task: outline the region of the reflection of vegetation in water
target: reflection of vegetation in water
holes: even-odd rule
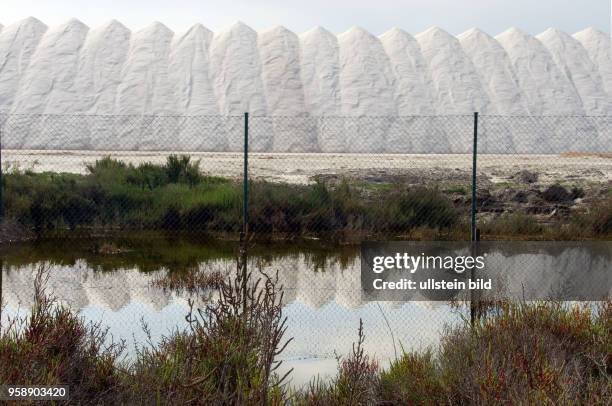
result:
[[[204,239],[199,236],[179,235],[168,235],[152,233],[129,234],[121,238],[51,239],[15,244],[2,247],[0,252],[7,266],[24,266],[32,263],[45,262],[66,266],[73,266],[77,260],[84,260],[94,269],[102,271],[113,271],[119,269],[137,269],[143,272],[151,272],[163,268],[171,272],[185,272],[219,260],[232,262],[238,251],[238,243],[234,241],[208,239]],[[256,263],[270,263],[276,260],[303,258],[308,267],[314,270],[324,270],[330,263],[337,263],[344,269],[357,257],[359,246],[340,245],[307,240],[293,243],[284,242],[254,243],[249,249],[249,258]]]

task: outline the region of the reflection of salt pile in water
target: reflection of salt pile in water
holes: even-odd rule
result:
[[[48,275],[47,291],[55,295],[59,301],[79,310],[88,306],[115,311],[119,310],[130,304],[139,304],[144,305],[156,311],[162,310],[172,302],[180,303],[186,306],[188,298],[192,300],[195,308],[200,308],[218,298],[218,291],[209,290],[197,295],[182,291],[173,292],[154,287],[153,283],[161,278],[167,272],[163,270],[150,273],[144,273],[131,269],[122,269],[111,272],[97,272],[82,261],[78,261],[72,266],[45,265]],[[318,309],[330,303],[336,303],[345,308],[356,308],[366,303],[361,289],[360,264],[359,259],[355,259],[345,268],[333,261],[328,261],[322,269],[313,271],[313,266],[304,255],[300,254],[293,257],[279,259],[264,263],[252,261],[249,267],[255,278],[260,270],[273,277],[278,269],[279,284],[283,286],[284,304],[296,302]],[[30,308],[34,302],[34,279],[41,264],[34,264],[18,268],[10,267],[3,275],[3,300],[9,305],[16,308]],[[204,272],[220,271],[231,279],[234,271],[233,265],[219,260],[200,265],[200,270]],[[401,303],[394,304],[390,302],[384,306],[399,307]],[[425,307],[432,307],[431,303],[421,302]]]
[[[508,254],[501,252],[492,252],[487,258],[487,267],[484,274],[493,278],[501,296],[515,299],[538,300],[549,298],[557,298],[561,300],[569,298],[579,297],[585,300],[599,300],[604,297],[609,297],[612,291],[606,291],[610,285],[610,258],[609,253],[603,254],[580,247],[574,246],[552,254],[544,252],[540,253]]]
[[[470,114],[474,113],[548,115],[612,114],[612,61],[609,36],[592,28],[571,36],[554,29],[533,37],[514,28],[494,38],[478,30],[470,30],[457,38],[436,27],[414,36],[395,28],[378,37],[356,27],[337,36],[318,27],[299,36],[281,26],[259,33],[240,22],[216,34],[197,24],[179,35],[158,22],[134,33],[116,21],[91,29],[76,19],[51,29],[31,17],[0,30],[0,109],[15,113],[58,114],[136,115],[132,118],[108,116],[65,123],[42,117],[13,123],[4,143],[12,147],[90,149],[109,149],[238,151],[242,149],[241,120],[208,116],[197,120],[192,115],[240,115],[247,110],[253,115],[251,148],[255,151],[360,152],[463,152],[469,145],[455,124],[433,123],[398,116],[436,114]],[[501,128],[498,142],[520,149],[546,141],[559,151],[574,145],[563,144],[567,123],[553,122],[538,135],[519,128]],[[287,116],[291,119],[271,120],[260,116]],[[344,121],[337,119],[339,115],[361,118]],[[577,130],[595,132],[600,129],[588,127]],[[163,120],[149,115],[165,115]]]
[[[335,302],[347,308],[354,308],[363,304],[360,273],[358,272],[360,265],[358,258],[348,265],[347,269],[343,269],[336,263],[332,272],[336,275],[335,285],[336,289]]]
[[[313,264],[308,257],[302,254],[269,261],[253,260],[250,269],[260,271],[270,276],[274,276],[278,270],[279,284],[283,286],[285,305],[294,302],[304,304],[316,309],[332,303],[336,304],[349,309],[359,307],[367,303],[361,286],[360,259],[356,257],[344,266],[333,260],[327,260],[321,264]],[[417,303],[431,309],[438,307],[439,303],[427,301],[425,297],[419,296],[415,298],[422,301]],[[401,306],[404,302],[389,302],[384,305],[393,308]],[[253,275],[257,277],[257,272],[253,271]]]
[[[314,308],[319,308],[331,302],[337,303],[347,307],[355,307],[362,304],[359,268],[358,259],[348,265],[346,269],[336,262],[329,260],[319,266],[311,263],[308,257],[300,254],[266,262],[254,261],[255,268],[273,277],[278,270],[279,284],[283,286],[284,294],[284,304],[295,302],[306,304]]]
[[[74,309],[78,310],[90,306],[116,311],[132,303],[137,303],[149,306],[156,311],[166,307],[173,295],[162,291],[151,286],[152,281],[159,277],[159,273],[151,274],[145,274],[135,270],[118,270],[114,272],[98,272],[91,268],[85,261],[79,260],[73,266],[55,265],[44,263],[33,264],[22,267],[10,267],[4,272],[2,289],[3,299],[11,307],[28,309],[34,304],[34,281],[38,271],[42,266],[48,279],[45,288],[46,293]]]
[[[164,269],[146,274],[133,269],[110,272],[95,271],[85,261],[79,260],[73,266],[43,264],[49,270],[48,291],[77,310],[89,306],[116,311],[132,303],[142,304],[158,312],[175,302],[186,304],[188,298],[195,299],[195,308],[202,308],[208,301],[218,299],[218,292],[211,289],[198,296],[179,291],[166,291],[151,285],[167,273]],[[592,254],[588,249],[570,247],[559,252],[549,252],[540,250],[506,254],[495,250],[489,253],[487,260],[487,268],[490,277],[503,278],[500,283],[505,292],[519,296],[522,291],[539,298],[558,293],[556,289],[572,287],[571,280],[578,280],[587,273],[592,284],[582,288],[606,286],[608,259]],[[279,281],[284,289],[284,304],[299,303],[315,309],[321,309],[330,304],[347,309],[359,308],[378,297],[361,289],[360,258],[354,258],[344,268],[339,262],[327,259],[324,263],[312,263],[311,258],[303,254],[267,260],[255,258],[248,263],[254,279],[261,271],[272,277],[278,272]],[[41,264],[32,264],[21,267],[10,267],[4,271],[2,281],[3,300],[11,307],[30,308],[33,303],[33,286],[36,273]],[[418,300],[415,305],[429,309],[441,307],[451,297],[449,292],[423,292],[405,291],[396,300]],[[234,261],[215,260],[199,266],[201,272],[220,272],[231,279],[235,269]],[[386,302],[382,307],[394,309],[403,306],[405,302]],[[426,273],[419,276],[424,280],[430,277]],[[581,275],[569,274],[580,270]],[[581,291],[582,296],[590,294]]]
[[[34,289],[33,282],[35,275],[31,274],[36,272],[35,265],[28,265],[18,269],[4,268],[3,271],[2,299],[4,303],[17,308],[30,308],[34,302]]]
[[[111,274],[97,273],[90,274],[85,284],[85,291],[89,300],[89,304],[98,307],[115,311],[120,309],[131,302],[130,290],[133,282],[127,279],[128,276],[132,276],[129,271],[123,270],[119,270]]]
[[[53,265],[46,263],[42,264],[31,264],[21,268],[8,268],[3,278],[3,297],[8,305],[29,309],[34,303],[34,281],[40,268],[48,269],[48,282],[46,286],[46,293],[62,302],[76,309],[82,308],[88,305],[90,301],[84,285],[92,274],[90,269],[84,261],[78,261],[72,266]]]
[[[151,286],[151,281],[156,280],[163,276],[166,272],[164,270],[158,271],[152,274],[150,273],[146,274],[132,270],[126,279],[130,288],[130,297],[132,301],[146,305],[153,309],[158,311],[166,307],[174,295],[170,292],[161,292],[157,289]]]
[[[207,302],[204,296],[212,300],[218,298],[218,292],[213,291],[207,292],[203,295],[192,295],[186,292],[169,292],[151,285],[167,272],[163,270],[151,273],[144,273],[131,269],[122,269],[111,272],[97,272],[82,261],[78,261],[72,266],[44,265],[48,273],[48,291],[55,294],[60,301],[76,309],[92,306],[116,311],[132,303],[143,304],[157,311],[161,310],[172,301],[178,301],[186,305],[188,298],[194,299],[196,307],[203,307]],[[255,278],[260,270],[273,277],[278,269],[279,281],[284,288],[284,303],[288,304],[295,301],[317,308],[334,301],[344,306],[355,307],[362,304],[358,260],[345,269],[330,261],[323,270],[313,272],[313,267],[302,254],[292,257],[279,259],[264,263],[256,260],[251,261],[250,269]],[[34,293],[33,289],[34,279],[41,264],[33,264],[25,267],[12,267],[6,270],[3,276],[3,298],[10,306],[28,308],[32,306]],[[219,272],[232,278],[235,264],[219,260],[200,265],[200,272]]]

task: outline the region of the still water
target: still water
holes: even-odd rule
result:
[[[203,273],[216,271],[231,272],[236,266],[235,256],[238,251],[237,242],[151,235],[141,235],[115,239],[101,238],[23,243],[1,247],[3,319],[26,314],[33,301],[33,282],[39,268],[44,267],[49,273],[47,291],[80,313],[85,319],[107,327],[113,340],[126,340],[128,357],[133,355],[136,347],[148,342],[142,323],[147,325],[154,343],[175,330],[185,328],[189,299],[195,299],[196,307],[204,305],[205,299],[181,289],[164,289],[155,283],[170,274],[178,274],[198,270]],[[445,328],[464,322],[466,315],[442,301],[396,302],[368,301],[361,288],[359,246],[329,245],[315,241],[257,244],[250,249],[249,268],[270,274],[277,272],[284,289],[284,314],[287,318],[288,329],[285,338],[294,338],[281,357],[284,361],[283,369],[294,368],[292,379],[295,386],[303,385],[316,375],[324,378],[336,373],[336,357],[349,353],[356,338],[359,319],[363,320],[366,337],[365,350],[385,365],[403,349],[410,350],[436,346]],[[565,261],[562,252],[553,254],[506,254],[522,263]]]
[[[169,273],[187,272],[195,268],[205,271],[227,271],[235,268],[235,257],[238,247],[235,242],[152,236],[131,237],[122,239],[98,239],[34,242],[3,247],[2,298],[5,305],[3,319],[27,312],[33,302],[33,283],[37,270],[43,265],[49,272],[47,290],[64,303],[79,311],[86,320],[100,323],[108,328],[114,340],[126,339],[129,355],[134,353],[135,346],[145,344],[147,338],[142,325],[146,323],[155,342],[172,331],[186,327],[187,300],[194,296],[183,290],[171,290],[157,287],[155,282]],[[348,354],[356,338],[359,319],[363,319],[366,335],[366,350],[385,363],[401,349],[421,348],[435,345],[445,325],[460,322],[461,318],[443,303],[411,303],[365,302],[361,296],[358,246],[329,246],[316,242],[302,242],[298,244],[277,243],[253,246],[250,252],[249,267],[269,273],[278,271],[279,279],[284,288],[284,312],[288,325],[286,336],[295,338],[282,355],[285,368],[294,368],[293,384],[301,385],[317,374],[322,376],[334,374],[336,370],[336,355]],[[196,304],[201,306],[205,301],[196,299]]]

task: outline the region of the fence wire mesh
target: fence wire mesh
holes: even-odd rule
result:
[[[4,209],[3,240],[39,238],[38,246],[5,248],[2,299],[14,309],[29,307],[34,269],[43,262],[53,269],[51,280],[56,295],[94,318],[107,309],[104,319],[119,336],[132,337],[137,315],[144,315],[159,335],[182,323],[187,294],[176,287],[197,279],[180,276],[194,272],[201,276],[232,267],[242,226],[244,117],[68,116],[0,114]],[[358,242],[370,239],[469,240],[474,116],[398,117],[249,117],[249,192],[250,268],[278,272],[286,292],[289,335],[298,338],[285,355],[289,357],[329,357],[349,349],[359,320],[364,318],[372,352],[389,355],[396,350],[390,336],[400,337],[404,347],[434,345],[445,324],[462,321],[445,303],[369,303],[363,300],[359,276]],[[478,224],[484,239],[609,238],[612,228],[609,215],[612,177],[612,117],[513,117],[480,115],[478,137]]]

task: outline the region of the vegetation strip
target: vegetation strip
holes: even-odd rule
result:
[[[11,171],[4,176],[5,202],[7,221],[22,227],[38,236],[49,234],[71,235],[78,231],[92,232],[102,230],[117,234],[119,230],[156,230],[237,235],[241,226],[241,185],[236,181],[204,174],[200,171],[199,162],[192,162],[188,156],[169,156],[164,166],[147,163],[136,166],[107,158],[90,165],[84,175],[45,172]],[[438,239],[462,240],[468,238],[466,190],[460,186],[450,186],[442,191],[434,188],[396,183],[381,185],[345,179],[333,182],[319,176],[311,185],[298,185],[252,180],[249,212],[250,229],[258,237],[286,238],[313,237],[342,241],[357,241],[367,238]],[[484,238],[505,239],[511,238],[562,239],[593,238],[604,239],[612,235],[612,196],[604,195],[582,210],[571,210],[560,200],[579,199],[584,192],[577,188],[570,191],[559,185],[554,185],[539,193],[539,199],[548,206],[505,211],[492,204],[490,194],[479,196],[480,227]],[[552,211],[543,221],[537,217],[543,209]]]

